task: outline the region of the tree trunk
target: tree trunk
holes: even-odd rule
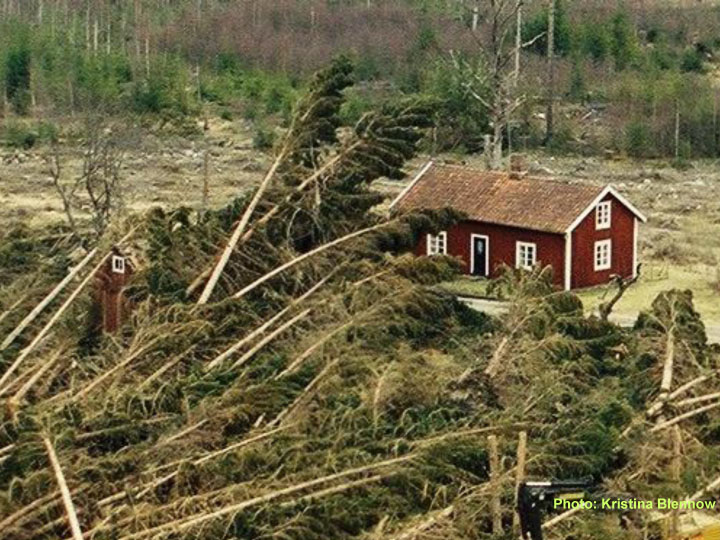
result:
[[[514,86],[517,87],[520,73],[520,55],[522,47],[522,12],[523,0],[517,0],[516,27],[515,46],[514,59]]]
[[[675,147],[674,152],[676,160],[680,157],[680,105],[679,100],[676,99],[675,108],[675,120],[674,143]]]
[[[517,453],[516,478],[515,489],[515,509],[518,506],[517,495],[520,485],[525,479],[525,472],[527,449],[527,432],[522,430],[519,434]],[[519,513],[515,512],[513,518],[513,533],[519,533],[520,531]]]
[[[488,439],[489,460],[490,468],[491,496],[492,531],[494,536],[502,534],[501,492],[500,477],[500,463],[497,435],[490,435]]]
[[[43,436],[42,439],[57,482],[59,486],[73,538],[75,540],[83,540],[83,535],[69,489],[52,443],[47,436]]]
[[[553,116],[554,112],[554,42],[555,18],[555,0],[549,0],[548,11],[548,25],[547,48],[547,93],[546,116],[546,125],[545,144],[547,144],[552,140],[554,129],[554,120]]]
[[[82,261],[69,271],[67,275],[23,320],[5,339],[0,346],[0,351],[4,350],[11,345],[26,327],[32,323],[35,319],[62,291],[74,278],[90,261],[97,253],[97,249],[92,249]]]

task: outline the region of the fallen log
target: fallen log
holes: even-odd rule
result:
[[[343,471],[297,484],[281,489],[210,512],[199,513],[121,537],[120,540],[134,540],[151,536],[157,536],[170,531],[175,532],[181,532],[212,520],[237,513],[257,505],[271,502],[281,497],[294,494],[325,483],[347,477],[406,462],[416,458],[416,454],[409,455],[391,459]]]
[[[71,269],[63,280],[30,312],[4,340],[0,346],[0,351],[4,350],[11,345],[14,341],[35,319],[65,288],[90,261],[94,257],[97,252],[97,248],[93,248],[81,262]]]
[[[3,374],[0,378],[0,396],[7,392],[8,387],[2,387],[27,357],[42,340],[73,302],[75,299],[90,282],[113,253],[111,250],[99,262],[71,294],[36,336],[20,353],[18,357]],[[117,243],[120,244],[126,241],[131,237],[135,230],[134,228]]]
[[[233,295],[233,298],[237,299],[241,298],[259,286],[286,270],[294,266],[315,255],[365,234],[378,230],[389,225],[394,221],[389,221],[383,223],[362,229],[349,234],[322,245],[295,258],[269,272],[262,276]]]
[[[61,493],[68,520],[74,540],[83,540],[83,534],[81,530],[75,507],[65,478],[52,443],[47,436],[43,436],[42,439],[57,482]]]

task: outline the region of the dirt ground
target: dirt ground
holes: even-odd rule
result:
[[[648,216],[648,223],[641,228],[641,257],[643,268],[641,280],[617,306],[617,315],[630,317],[646,307],[659,291],[675,287],[692,289],[699,310],[709,324],[720,325],[720,271],[717,266],[720,255],[720,169],[717,161],[694,161],[681,170],[664,161],[611,160],[591,157],[561,157],[533,154],[528,157],[532,173],[581,182],[612,183]],[[252,147],[252,125],[243,122],[214,119],[202,134],[191,138],[146,136],[141,147],[126,155],[123,167],[126,207],[133,211],[143,211],[153,206],[173,207],[179,205],[201,207],[202,199],[205,153],[209,151],[209,205],[214,208],[225,204],[258,182],[268,161],[267,156]],[[20,222],[41,225],[64,219],[61,201],[53,187],[46,160],[48,148],[41,147],[27,151],[0,149],[0,225],[4,228]],[[608,289],[601,287],[579,292],[587,306],[592,309],[605,297]],[[81,162],[76,158],[64,164],[63,181],[68,182],[80,171]],[[376,187],[391,196],[401,190],[405,182],[379,181]],[[442,156],[441,159],[482,166],[480,157]],[[408,167],[409,179],[428,160],[425,156],[413,161]],[[466,282],[455,285],[463,292],[483,289],[482,285]]]
[[[143,211],[153,206],[173,207],[180,205],[200,207],[202,203],[206,152],[208,153],[209,207],[222,206],[258,181],[266,165],[266,156],[253,148],[251,126],[240,121],[230,122],[215,118],[203,135],[191,137],[143,135],[141,146],[126,153],[122,165],[123,200],[126,208],[132,211]],[[5,227],[21,221],[35,225],[45,224],[64,219],[61,199],[53,187],[47,160],[50,150],[45,145],[28,150],[0,148],[0,226]],[[68,184],[81,173],[82,163],[75,147],[71,153],[60,142],[64,154],[74,154],[64,157],[61,181]]]

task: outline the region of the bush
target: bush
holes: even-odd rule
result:
[[[582,32],[582,49],[583,53],[591,58],[594,62],[599,63],[605,60],[609,54],[612,46],[612,39],[605,25],[592,22],[584,25]]]
[[[628,124],[625,129],[625,149],[628,154],[633,157],[648,157],[651,146],[651,132],[649,127],[644,123],[640,121],[635,121]]]
[[[26,149],[32,148],[37,141],[38,135],[35,131],[20,123],[9,123],[6,124],[4,134],[5,144],[10,147]]]
[[[572,68],[569,92],[568,91],[569,98],[575,101],[584,102],[587,96],[587,91],[582,65],[576,58],[573,63]]]
[[[31,54],[30,49],[24,41],[21,44],[9,51],[5,63],[5,91],[8,99],[18,114],[26,114],[30,103],[30,74]]]
[[[688,48],[683,53],[680,60],[680,69],[684,72],[695,72],[700,73],[704,72],[704,67],[701,53],[696,48]]]
[[[635,39],[635,33],[630,19],[625,11],[618,11],[613,17],[611,21],[612,47],[612,54],[614,58],[616,69],[622,70],[635,59],[637,45]]]
[[[261,150],[266,150],[272,148],[276,138],[275,132],[271,129],[262,126],[257,129],[253,138],[253,144],[254,148]]]

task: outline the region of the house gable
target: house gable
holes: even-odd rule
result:
[[[612,275],[618,275],[626,278],[634,276],[637,255],[636,250],[636,235],[638,224],[644,217],[629,207],[610,190],[589,211],[584,213],[583,217],[568,234],[572,252],[570,288],[580,288],[607,283]],[[611,221],[609,228],[598,228],[596,222],[595,208],[599,202],[609,202],[611,206]],[[609,240],[610,248],[610,267],[596,264],[596,250],[605,250]]]

